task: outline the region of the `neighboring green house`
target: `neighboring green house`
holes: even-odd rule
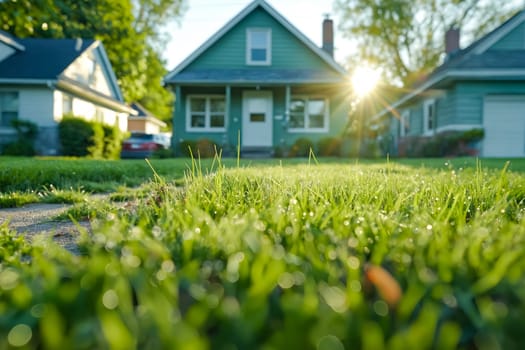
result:
[[[216,143],[227,154],[235,154],[240,134],[241,153],[246,156],[250,152],[271,152],[280,149],[286,151],[298,138],[307,138],[315,143],[321,139],[333,136],[340,136],[347,121],[349,107],[346,71],[333,60],[333,22],[327,18],[323,23],[323,48],[318,47],[275,10],[263,0],[256,0],[251,3],[191,55],[165,77],[165,82],[175,93],[176,98],[173,125],[173,145],[179,155],[184,141],[197,141],[206,138]]]
[[[406,141],[454,132],[464,132],[474,129],[484,129],[484,139],[471,147],[472,153],[484,157],[525,157],[525,11],[522,11],[488,34],[464,49],[459,49],[459,29],[451,29],[446,34],[445,42],[447,57],[444,64],[437,68],[430,76],[408,93],[379,114],[375,118],[384,117],[390,115],[394,147],[399,155],[408,154],[412,145]]]

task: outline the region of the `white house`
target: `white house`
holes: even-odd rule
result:
[[[92,39],[18,39],[0,30],[0,146],[12,141],[16,134],[10,123],[14,119],[31,121],[39,127],[39,133],[35,145],[38,154],[45,155],[60,154],[58,135],[58,123],[66,113],[92,120],[96,120],[111,125],[118,125],[121,130],[127,131],[128,116],[137,114],[132,108],[126,105],[102,43]]]

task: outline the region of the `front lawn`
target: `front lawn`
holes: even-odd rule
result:
[[[211,168],[174,160],[153,164],[159,175],[132,192],[127,206],[91,208],[95,231],[79,238],[80,256],[75,256],[41,237],[30,244],[3,225],[0,229],[0,348],[20,346],[30,348],[126,348],[345,349],[466,349],[481,348],[522,349],[525,345],[522,326],[525,322],[525,177],[504,167],[504,161],[493,168],[468,160],[433,160],[422,167],[383,161],[370,164],[350,160],[344,164],[329,160],[265,165],[237,166],[234,159],[226,168],[218,161]],[[116,162],[115,166],[139,166],[134,163]]]

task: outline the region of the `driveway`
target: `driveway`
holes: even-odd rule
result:
[[[52,219],[72,206],[69,204],[44,204],[38,203],[36,204],[31,204],[18,208],[0,209],[0,223],[9,222],[8,226],[19,233],[25,235],[30,241],[35,234],[46,234],[52,236],[55,242],[67,249],[73,252],[78,252],[77,246],[75,242],[79,229],[77,225],[69,221],[55,221]],[[77,224],[87,229],[90,229],[90,223],[87,221]]]

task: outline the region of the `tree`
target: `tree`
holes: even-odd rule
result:
[[[410,85],[433,70],[443,59],[445,32],[452,27],[461,28],[462,36],[469,41],[476,39],[501,23],[515,13],[519,6],[516,2],[508,1],[475,0],[336,0],[335,7],[341,19],[340,27],[345,37],[355,41],[358,45],[358,52],[349,60],[351,66],[364,62],[382,68],[385,78],[399,85]]]
[[[133,0],[135,21],[134,22],[134,28],[137,33],[142,33],[148,37],[153,46],[163,46],[165,43],[166,37],[159,29],[170,20],[174,20],[180,18],[186,9],[186,3],[180,0]]]
[[[164,46],[160,29],[170,17],[181,15],[183,0],[23,0],[0,2],[0,18],[1,28],[19,37],[64,38],[95,38],[103,42],[123,93],[126,102],[139,101],[153,113],[166,120],[170,120],[173,96],[161,86],[162,77],[167,73],[159,52]]]

